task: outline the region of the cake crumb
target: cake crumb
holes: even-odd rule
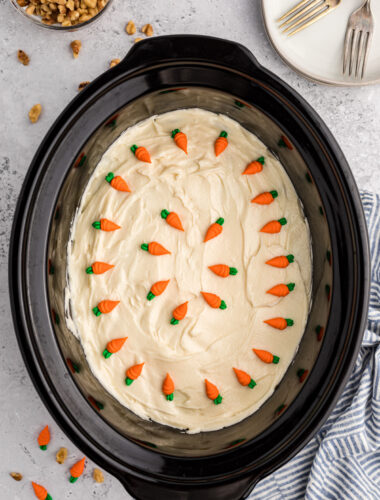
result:
[[[110,63],[110,68],[111,68],[115,66],[120,63],[120,59],[118,58],[114,58],[116,59],[112,59]]]
[[[24,50],[19,49],[17,55],[19,61],[25,66],[29,64],[30,60],[29,56],[23,51]]]
[[[143,40],[143,39],[144,38],[138,37],[134,39],[134,43],[137,43]]]
[[[90,82],[91,81],[83,81],[85,82],[81,82],[78,87],[78,91],[80,91],[84,89]]]
[[[59,464],[63,464],[67,458],[68,452],[67,448],[63,447],[61,447],[56,454],[56,460]]]
[[[101,470],[97,468],[95,468],[93,472],[93,476],[94,480],[98,483],[103,483],[104,481],[104,476]]]
[[[21,481],[23,477],[21,473],[17,472],[11,472],[10,475],[13,479],[17,481]]]

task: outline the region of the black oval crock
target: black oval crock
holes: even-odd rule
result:
[[[10,246],[9,279],[13,318],[20,349],[33,382],[46,406],[58,424],[86,455],[119,479],[134,497],[140,499],[244,499],[260,479],[272,472],[296,454],[311,438],[329,415],[346,383],[357,355],[366,323],[369,289],[369,251],[365,220],[357,188],[347,163],[336,142],[320,118],[294,90],[261,66],[247,49],[236,43],[210,37],[180,35],[151,38],[135,45],[120,64],[99,77],[75,98],[52,126],[33,159],[22,188],[15,215]],[[271,151],[281,159],[298,191],[311,227],[314,255],[321,268],[314,271],[314,310],[319,307],[323,317],[324,341],[314,333],[316,319],[313,311],[304,337],[314,353],[307,381],[274,412],[274,417],[261,432],[221,445],[223,432],[207,433],[208,449],[183,452],[165,447],[165,431],[161,432],[157,424],[153,424],[152,439],[138,439],[121,430],[87,404],[80,380],[70,376],[64,360],[66,346],[57,332],[59,320],[58,312],[53,311],[54,331],[50,313],[53,301],[47,264],[50,250],[66,244],[56,238],[55,223],[65,199],[70,201],[70,193],[63,189],[76,168],[86,162],[86,154],[78,154],[103,127],[114,126],[122,109],[154,93],[164,96],[174,92],[185,95],[193,96],[221,92],[221,102],[231,101],[231,115],[243,124],[263,138]],[[293,387],[298,363],[297,358],[280,387],[260,411],[264,415],[284,386],[285,394]],[[273,123],[273,135],[265,137],[264,125],[260,133],[260,117]],[[253,417],[231,428],[249,430]],[[95,165],[79,174],[82,185]],[[201,439],[181,435],[178,440],[194,439],[194,443],[202,443]],[[251,124],[250,113],[256,113],[257,123]],[[320,248],[320,240],[326,240],[328,249]],[[284,148],[289,140],[294,150]],[[327,250],[327,258],[323,264],[322,253]]]

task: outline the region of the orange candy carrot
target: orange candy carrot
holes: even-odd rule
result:
[[[90,266],[86,269],[86,273],[89,274],[102,274],[116,266],[103,262],[97,262],[99,261],[95,262]]]
[[[174,397],[174,394],[175,386],[173,381],[169,374],[168,372],[163,382],[162,389],[162,390],[168,401],[172,401]]]
[[[203,242],[207,242],[208,240],[212,239],[221,234],[223,229],[222,226],[224,224],[224,220],[223,218],[219,218],[216,222],[210,225],[207,231],[206,235]]]
[[[120,302],[121,301],[103,300],[94,308],[93,307],[93,311],[96,316],[100,316],[102,314],[107,314],[111,312]]]
[[[181,221],[177,213],[173,212],[169,212],[169,211],[165,209],[161,211],[161,217],[166,220],[167,223],[174,228],[178,229],[179,230],[184,231]]]
[[[151,300],[160,295],[164,292],[170,280],[165,280],[167,281],[160,281],[153,284],[147,296],[147,300]]]
[[[77,462],[71,467],[70,472],[71,475],[70,480],[71,483],[75,483],[78,478],[83,474],[86,458],[84,457],[79,461]]]
[[[294,290],[296,284],[292,283],[287,283],[289,284],[279,284],[275,286],[266,292],[266,293],[279,297],[283,297],[287,296],[290,292]]]
[[[99,229],[108,232],[114,231],[121,228],[119,226],[110,220],[103,218],[98,221],[93,222],[92,226],[96,229]]]
[[[47,426],[45,426],[38,436],[38,443],[41,450],[46,450],[48,445],[50,441],[50,434],[49,427]]]
[[[142,372],[143,366],[146,363],[142,362],[144,363],[137,364],[127,369],[125,382],[128,386],[132,384],[134,380],[135,380],[140,376]]]
[[[151,242],[148,244],[142,244],[141,247],[143,250],[147,251],[151,254],[157,256],[159,256],[167,254],[171,254],[171,252],[166,249],[160,244],[156,242]]]
[[[280,358],[265,350],[253,349],[253,352],[264,362],[268,364],[272,363],[276,364],[279,362]]]
[[[172,313],[173,317],[170,322],[170,324],[175,325],[177,325],[181,319],[182,320],[186,316],[188,308],[188,302],[185,302],[174,309]]]
[[[259,173],[263,170],[263,166],[265,163],[265,158],[263,157],[259,157],[258,159],[248,164],[242,174],[243,175],[251,175]]]
[[[219,136],[216,140],[214,146],[215,155],[218,156],[226,149],[228,145],[228,141],[227,139],[228,135],[226,131],[222,131]]]
[[[289,140],[286,136],[282,135],[278,143],[279,146],[281,147],[285,147],[290,150],[293,150],[293,147]]]
[[[251,378],[249,374],[242,370],[235,368],[233,368],[234,371],[238,381],[242,386],[247,386],[253,389],[256,384],[256,382]]]
[[[264,192],[258,195],[250,201],[253,203],[263,205],[267,205],[271,204],[274,200],[274,199],[278,197],[278,192],[275,190],[273,190],[269,192]]]
[[[281,230],[282,226],[287,224],[287,222],[286,218],[282,218],[278,220],[274,220],[269,222],[261,228],[260,232],[272,234],[279,233]]]
[[[117,338],[112,340],[108,342],[106,348],[103,352],[103,356],[107,359],[113,354],[119,351],[123,346],[128,337],[123,337],[125,338]]]
[[[219,308],[223,310],[227,308],[226,304],[223,300],[222,301],[218,295],[206,292],[201,292],[202,295],[204,299],[208,304],[210,307],[215,308]]]
[[[209,399],[213,400],[215,405],[221,404],[222,400],[222,396],[221,396],[217,387],[206,379],[205,380],[205,384],[206,394]]]
[[[282,268],[286,268],[289,264],[294,262],[294,255],[290,254],[286,256],[281,256],[275,257],[267,261],[266,260],[266,264],[271,266],[273,267]]]
[[[150,163],[151,163],[151,160],[150,155],[146,148],[141,146],[139,147],[138,147],[135,145],[133,145],[130,149],[135,155],[138,160],[143,162]]]
[[[272,318],[264,321],[264,323],[265,323],[274,328],[279,330],[283,330],[288,327],[294,325],[294,321],[293,320],[288,318],[276,317],[277,318]]]
[[[32,482],[32,485],[34,490],[35,496],[36,496],[38,500],[52,500],[52,498],[45,488],[42,486],[36,483]]]
[[[131,191],[128,185],[125,181],[121,176],[115,176],[113,172],[109,172],[105,179],[114,189],[120,191],[125,192],[129,192]]]
[[[304,382],[308,375],[309,371],[309,370],[300,368],[297,372],[297,376],[299,377],[299,382],[302,383]]]
[[[239,272],[238,271],[237,269],[233,267],[229,267],[228,265],[223,264],[219,264],[217,265],[209,266],[209,269],[215,274],[221,277],[225,278],[229,276],[230,275],[235,275]]]
[[[172,131],[171,135],[175,142],[175,144],[187,154],[187,138],[186,134],[185,134],[178,129],[176,129]]]

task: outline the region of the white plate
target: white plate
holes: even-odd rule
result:
[[[342,53],[347,22],[350,14],[362,4],[364,0],[345,0],[331,13],[302,31],[290,37],[280,31],[276,20],[300,0],[262,0],[262,7],[263,17],[267,33],[271,42],[275,49],[286,63],[304,76],[318,82],[334,85],[350,85],[354,86],[380,83],[380,0],[372,0],[371,7],[375,22],[374,34],[371,46],[367,67],[363,80],[342,75]]]

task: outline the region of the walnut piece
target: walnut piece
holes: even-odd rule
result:
[[[142,27],[141,31],[147,36],[152,36],[153,34],[153,28],[151,24],[146,24]]]
[[[104,481],[104,476],[101,470],[96,468],[95,468],[93,472],[93,476],[94,480],[98,483],[103,483]]]
[[[21,481],[23,477],[21,473],[17,472],[11,472],[10,475],[13,479],[17,481]]]
[[[56,460],[59,464],[63,464],[67,458],[68,452],[67,448],[63,447],[61,447],[56,454]]]
[[[22,7],[27,6],[29,3],[29,1],[27,0],[17,0],[18,5]]]
[[[91,81],[84,81],[80,83],[78,87],[78,91],[80,91],[84,89],[90,82]]]
[[[143,40],[143,39],[144,38],[138,37],[134,39],[134,43],[137,43]]]
[[[114,58],[116,59],[112,59],[110,63],[110,68],[111,68],[115,66],[120,63],[120,59],[118,58]]]
[[[128,35],[132,35],[136,33],[136,28],[135,24],[132,20],[128,22],[125,29]]]
[[[17,54],[18,58],[19,61],[24,65],[28,65],[30,61],[29,57],[28,56],[23,50],[19,49]]]
[[[82,45],[80,40],[73,40],[70,45],[73,53],[73,57],[76,58],[78,57]]]
[[[38,120],[42,110],[42,108],[41,104],[36,104],[30,109],[29,114],[29,119],[31,123],[36,123]]]

